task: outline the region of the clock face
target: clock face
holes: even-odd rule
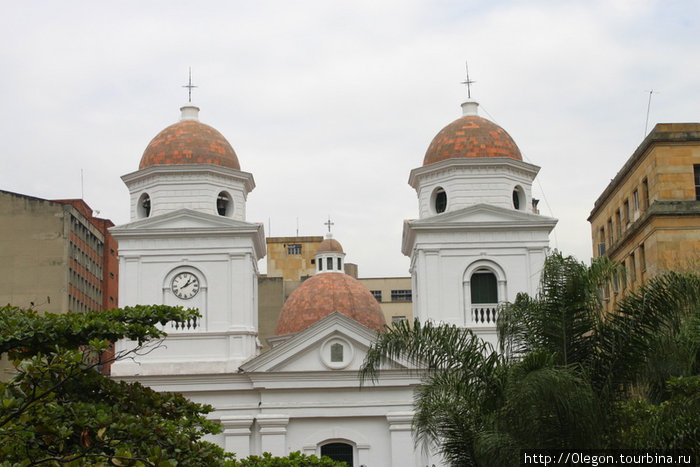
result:
[[[199,280],[195,275],[189,272],[181,272],[175,276],[172,282],[171,288],[176,297],[183,299],[189,299],[193,297],[198,293],[199,287]]]

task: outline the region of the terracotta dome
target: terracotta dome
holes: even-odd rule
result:
[[[382,330],[386,323],[383,313],[377,301],[367,288],[354,278],[342,273],[324,273],[312,277],[303,282],[288,298],[281,310],[277,325],[276,334],[280,335],[298,332],[304,329],[334,312],[337,311],[355,320],[366,327],[378,331]]]
[[[336,240],[332,238],[327,237],[320,243],[317,249],[317,254],[322,253],[333,252],[342,253],[344,252],[341,244]]]
[[[184,119],[161,131],[149,144],[144,152],[139,165],[139,170],[156,165],[172,165],[208,163],[240,170],[239,161],[232,147],[220,132],[208,125],[202,123],[195,119]],[[183,107],[183,116],[186,110],[197,109],[193,107]]]
[[[456,120],[442,129],[432,141],[427,151],[423,162],[423,166],[448,159],[458,158],[508,157],[519,160],[523,160],[518,147],[508,133],[498,125],[484,118],[474,115],[467,115]]]

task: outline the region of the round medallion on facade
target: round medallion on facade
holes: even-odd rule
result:
[[[240,165],[236,154],[230,144],[222,134],[212,127],[198,121],[197,116],[198,107],[192,106],[182,107],[183,119],[161,131],[149,144],[144,152],[139,165],[140,170],[154,165],[213,164],[240,170]]]
[[[423,166],[448,159],[457,158],[508,157],[519,160],[523,160],[518,147],[508,133],[498,125],[484,118],[474,115],[469,115],[459,118],[442,129],[432,141],[424,157]]]
[[[368,289],[357,280],[343,273],[330,273],[313,276],[305,281],[289,296],[281,310],[277,325],[276,335],[280,335],[298,332],[337,311],[371,329],[378,331],[382,330],[386,323],[383,313],[377,301]]]

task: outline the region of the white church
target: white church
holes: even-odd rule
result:
[[[197,402],[212,404],[224,431],[211,440],[240,457],[267,452],[282,456],[292,451],[330,456],[356,467],[443,466],[440,457],[414,445],[411,430],[414,391],[420,379],[406,372],[407,362],[390,361],[378,382],[359,387],[358,371],[367,349],[386,323],[378,303],[366,287],[344,273],[345,252],[338,241],[329,237],[320,244],[316,257],[317,272],[293,292],[281,310],[275,336],[267,340],[271,348],[263,353],[258,338],[258,261],[267,254],[263,224],[246,221],[246,199],[255,186],[253,175],[242,170],[233,148],[217,130],[199,121],[197,106],[185,104],[180,121],[164,129],[148,144],[137,170],[122,177],[130,192],[131,222],[110,229],[119,246],[120,274],[119,286],[121,306],[158,303],[199,309],[203,318],[178,328],[170,327],[165,341],[134,358],[113,363],[112,378],[139,382],[160,391],[179,392]],[[535,293],[555,219],[539,215],[531,188],[539,168],[523,161],[517,145],[501,127],[477,115],[478,104],[470,99],[462,105],[464,115],[442,129],[430,144],[422,166],[411,171],[408,182],[418,193],[418,219],[404,222],[402,252],[410,258],[415,317],[469,327],[486,340],[496,343],[495,321],[499,302],[512,301],[518,292]],[[116,344],[117,352],[133,349],[137,343],[123,340]]]

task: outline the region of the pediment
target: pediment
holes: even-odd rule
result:
[[[158,231],[177,230],[200,231],[208,229],[232,229],[236,230],[247,229],[252,229],[256,230],[260,227],[259,224],[255,224],[200,212],[188,209],[181,209],[150,218],[143,219],[113,227],[110,231],[114,234],[124,233],[138,231],[146,231],[151,230]]]
[[[306,373],[348,371],[356,374],[365,358],[368,349],[375,339],[377,333],[338,312],[335,312],[304,330],[299,332],[260,355],[242,365],[241,370],[247,373],[284,372]],[[395,360],[385,364],[385,369],[404,369],[408,367],[408,363]]]

